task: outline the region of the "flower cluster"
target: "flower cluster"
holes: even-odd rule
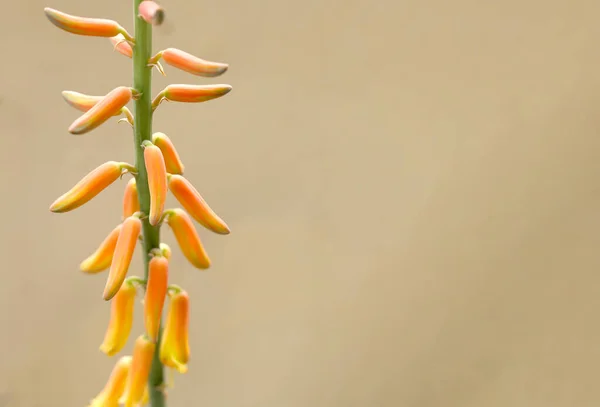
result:
[[[110,302],[110,321],[99,350],[111,357],[117,355],[126,345],[132,329],[134,305],[138,289],[144,292],[143,310],[145,331],[135,341],[132,355],[121,356],[117,361],[105,387],[90,403],[95,407],[109,407],[123,404],[128,407],[147,404],[149,397],[149,376],[156,353],[161,364],[182,373],[186,372],[190,354],[188,335],[190,305],[187,291],[169,282],[169,264],[171,249],[164,242],[153,245],[146,240],[146,231],[157,231],[162,224],[168,224],[184,256],[197,269],[208,269],[211,264],[193,221],[215,233],[225,235],[230,233],[229,227],[209,206],[189,180],[184,177],[184,165],[171,139],[162,132],[145,135],[138,148],[143,150],[143,159],[133,165],[126,162],[108,161],[94,169],[50,206],[51,212],[64,213],[79,208],[126,174],[131,175],[123,194],[121,219],[92,254],[81,262],[80,269],[89,275],[108,271],[102,299]],[[66,90],[61,94],[68,104],[83,113],[69,126],[68,131],[76,135],[86,134],[116,116],[120,116],[134,128],[141,125],[126,105],[141,98],[144,90],[126,86],[119,86],[102,96],[95,96]],[[136,39],[119,24],[111,20],[73,16],[47,7],[44,13],[54,25],[70,33],[87,36],[107,37],[118,52],[130,58],[136,54]],[[145,70],[155,66],[164,76],[164,69],[160,62],[198,76],[214,77],[225,73],[229,65],[203,60],[176,48],[167,48],[148,58]],[[163,100],[188,103],[208,101],[227,94],[232,88],[228,85],[190,85],[177,84],[166,86],[147,106],[152,113]],[[136,24],[160,25],[164,18],[164,10],[153,1],[143,1],[139,6]],[[134,252],[140,240],[143,244],[146,269],[145,277],[127,276]],[[182,208],[164,208],[168,191],[181,203]],[[161,325],[163,308],[167,308],[166,322]]]

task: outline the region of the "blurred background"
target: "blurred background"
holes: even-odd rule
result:
[[[155,73],[154,93],[169,83],[230,83],[234,90],[226,97],[200,105],[162,104],[155,117],[154,130],[165,132],[177,145],[189,178],[232,229],[231,236],[216,236],[198,227],[214,266],[206,272],[195,270],[185,261],[168,229],[162,234],[173,250],[171,278],[190,292],[192,303],[190,372],[176,378],[168,406],[305,407],[481,407],[583,407],[600,405],[600,273],[600,96],[599,5],[592,1],[356,1],[352,0],[256,1],[223,0],[218,2],[164,0],[166,25],[155,30],[154,49],[175,46],[206,59],[230,63],[229,73],[217,79],[201,79],[168,67],[166,79]],[[0,286],[0,407],[83,406],[102,389],[114,362],[98,350],[108,322],[109,306],[101,297],[106,275],[86,276],[77,268],[119,221],[125,177],[79,210],[64,215],[50,214],[48,206],[94,167],[108,160],[133,161],[133,144],[129,126],[111,121],[86,136],[71,136],[66,129],[79,114],[62,101],[62,89],[98,95],[132,82],[131,61],[112,50],[107,39],[79,37],[60,31],[46,20],[42,8],[49,6],[71,14],[115,19],[133,33],[132,1],[30,0],[6,4],[0,39],[3,56],[0,81],[0,187],[2,279]],[[140,307],[126,352],[142,329]],[[129,273],[142,274],[140,249]]]

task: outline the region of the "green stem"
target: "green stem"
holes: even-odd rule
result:
[[[150,207],[150,199],[147,172],[145,167],[142,143],[146,140],[151,140],[152,128],[151,85],[152,68],[147,65],[152,52],[152,27],[138,16],[138,7],[142,0],[134,0],[135,32],[135,39],[136,43],[133,48],[134,88],[142,94],[140,98],[134,102],[134,142],[136,155],[135,162],[138,172],[137,177],[137,187],[140,205],[140,210],[148,215]],[[160,345],[160,338],[156,349],[148,382],[151,407],[166,407],[163,390],[164,386],[164,371],[158,356]],[[148,274],[149,253],[154,249],[159,247],[160,241],[160,226],[151,226],[147,218],[143,220],[143,256],[146,281]]]

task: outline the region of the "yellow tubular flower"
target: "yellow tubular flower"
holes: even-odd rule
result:
[[[159,351],[159,356],[161,361],[164,365],[175,369],[181,373],[187,372],[187,366],[190,356],[189,340],[188,336],[189,326],[189,298],[188,293],[182,290],[171,295],[170,304]]]
[[[122,350],[128,339],[132,327],[134,306],[136,293],[136,287],[132,282],[125,280],[120,289],[111,301],[111,311],[109,324],[103,342],[99,349],[108,356],[112,356]]]
[[[117,361],[103,390],[93,399],[89,405],[89,407],[118,407],[119,400],[125,389],[129,373],[132,363],[132,356],[123,356]]]
[[[118,226],[114,228],[108,236],[104,240],[93,254],[92,254],[80,264],[80,270],[91,275],[105,270],[110,267],[117,242],[122,226],[120,223]]]
[[[125,393],[123,399],[125,407],[134,407],[140,404],[143,400],[149,374],[156,345],[144,335],[140,335],[137,339],[134,346],[132,364],[127,381]]]

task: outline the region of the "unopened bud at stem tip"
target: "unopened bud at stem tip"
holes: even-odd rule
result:
[[[140,17],[149,24],[157,26],[162,24],[165,17],[165,13],[163,8],[153,1],[147,0],[141,2],[138,9]]]

